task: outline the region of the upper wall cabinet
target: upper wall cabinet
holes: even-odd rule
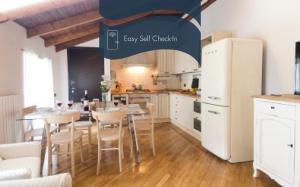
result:
[[[174,55],[174,51],[172,50],[157,50],[156,52],[157,70],[159,74],[165,74],[163,75],[174,74],[175,72]]]
[[[175,51],[175,74],[178,74],[187,73],[200,71],[200,66],[196,60],[193,57],[186,53],[179,51]]]
[[[174,50],[157,50],[156,52],[156,56],[157,68],[158,74],[166,75],[175,74],[179,74],[196,72],[200,71],[200,66],[199,64],[193,57],[186,53],[180,51]],[[230,32],[215,32],[201,39],[201,48],[205,47],[204,46],[222,39],[232,37],[232,33]],[[201,53],[201,51],[198,52]]]
[[[230,32],[221,31],[217,32],[214,32],[206,36],[201,39],[201,48],[203,48],[205,46],[217,41],[221,40],[225,38],[230,38],[232,37],[232,33]]]

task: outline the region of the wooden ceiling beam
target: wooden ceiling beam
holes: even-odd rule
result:
[[[94,10],[94,11],[85,12],[85,13],[64,19],[36,26],[37,27],[28,28],[27,31],[27,36],[28,38],[36,36],[42,36],[64,30],[79,26],[97,21],[103,18],[100,15],[98,10]]]
[[[72,31],[64,33],[66,34],[62,34],[55,36],[46,37],[44,38],[45,44],[45,46],[48,47],[53,45],[57,45],[63,43],[76,39],[83,37],[87,35],[92,34],[98,32],[99,32],[99,28],[98,24],[94,24],[92,27],[82,28],[84,29],[79,29],[76,31]]]
[[[56,50],[56,52],[58,52],[65,49],[76,46],[77,45],[91,40],[95,39],[99,37],[99,32],[97,32],[95,33],[89,34],[80,38],[79,38],[72,40],[68,41],[64,43],[59,44],[55,46]]]
[[[217,0],[208,0],[206,3],[201,6],[201,10],[203,11],[216,1]]]
[[[59,8],[72,5],[75,4],[86,1],[87,0],[44,0],[42,2],[27,6],[3,12],[1,12],[0,19],[0,23],[3,22],[10,20],[13,20],[19,18],[37,14],[40,13],[45,12],[50,10]]]
[[[107,19],[103,19],[102,22],[106,24],[106,25],[113,26],[119,25],[131,22],[131,21],[135,21],[146,17],[149,16],[165,15],[169,15],[182,16],[183,14],[184,13],[174,10],[155,10],[153,11],[142,13],[135,15],[127,17],[122,19],[114,20]]]

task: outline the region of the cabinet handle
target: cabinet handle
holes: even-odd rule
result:
[[[220,113],[218,112],[209,110],[208,112],[214,114],[218,115]]]
[[[291,148],[293,148],[293,144],[289,144],[287,145]]]
[[[208,96],[209,99],[218,100],[220,99],[220,97]]]
[[[271,109],[274,110],[276,108],[273,106],[271,106]]]

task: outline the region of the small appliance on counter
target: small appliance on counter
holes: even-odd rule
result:
[[[201,94],[200,90],[201,92],[200,79],[201,75],[199,74],[195,75],[193,75],[192,86],[191,84],[192,92],[192,93],[197,95],[198,96],[202,95]]]

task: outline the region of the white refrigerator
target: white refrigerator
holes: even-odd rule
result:
[[[240,162],[253,160],[253,111],[252,96],[261,94],[262,80],[262,66],[263,46],[262,41],[258,40],[230,38],[232,39],[224,39],[204,47],[202,51],[202,74],[201,78],[202,86],[201,98],[202,116],[202,137],[201,139],[203,147],[220,158],[232,162]]]

